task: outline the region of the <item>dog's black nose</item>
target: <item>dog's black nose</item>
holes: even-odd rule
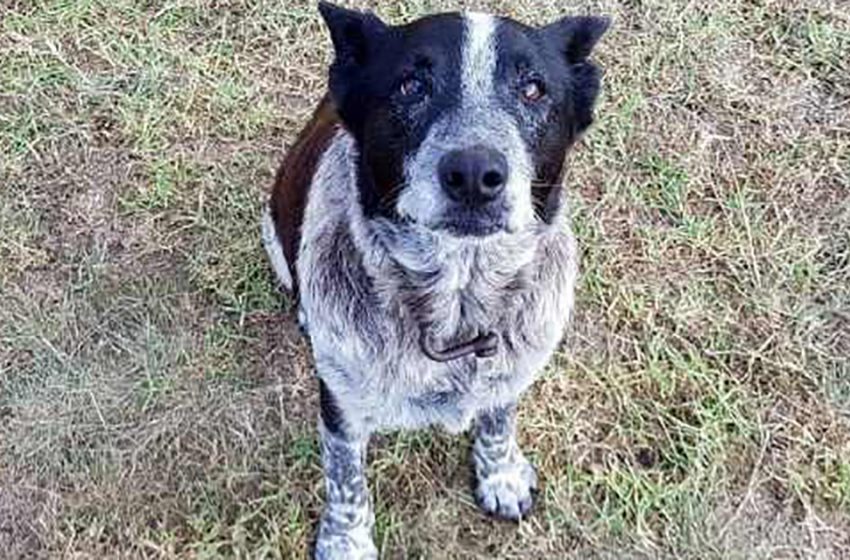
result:
[[[494,200],[503,190],[507,181],[508,169],[506,158],[499,152],[483,146],[477,146],[466,149],[451,151],[440,159],[438,171],[442,188],[451,199],[460,202],[466,202],[474,204],[482,204]]]

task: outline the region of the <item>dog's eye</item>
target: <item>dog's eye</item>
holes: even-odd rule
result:
[[[521,94],[524,101],[531,103],[538,101],[545,95],[545,86],[541,80],[534,78],[527,81],[522,85]]]
[[[407,77],[400,83],[399,90],[402,95],[406,97],[417,97],[423,95],[426,89],[424,82],[418,78],[414,77]]]

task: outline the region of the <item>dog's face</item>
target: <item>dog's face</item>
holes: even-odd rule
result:
[[[319,6],[330,30],[337,55],[330,73],[330,90],[345,125],[358,143],[360,200],[366,216],[411,223],[457,236],[484,236],[503,231],[519,231],[538,220],[549,221],[560,206],[562,169],[567,149],[592,120],[592,109],[599,87],[599,71],[587,60],[592,48],[608,26],[606,18],[570,17],[539,29],[483,14],[445,14],[427,17],[403,26],[388,26],[372,14],[350,11],[324,3]]]

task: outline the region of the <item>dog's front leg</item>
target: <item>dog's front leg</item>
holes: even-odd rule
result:
[[[487,512],[507,519],[516,520],[526,515],[533,505],[533,494],[536,490],[537,482],[535,470],[519,449],[515,436],[516,422],[516,405],[511,405],[485,411],[478,416],[475,427],[475,441],[473,447],[473,459],[477,481],[475,493],[479,506]]]
[[[320,433],[327,502],[320,522],[314,557],[318,560],[369,560],[377,558],[377,550],[370,536],[374,520],[369,497],[365,469],[365,459],[369,433],[348,424],[324,382],[320,382],[321,404]]]

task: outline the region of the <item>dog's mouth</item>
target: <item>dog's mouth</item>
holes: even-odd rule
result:
[[[435,229],[443,230],[460,237],[483,237],[507,230],[508,226],[508,210],[502,202],[478,207],[458,204],[447,210],[436,224]]]

